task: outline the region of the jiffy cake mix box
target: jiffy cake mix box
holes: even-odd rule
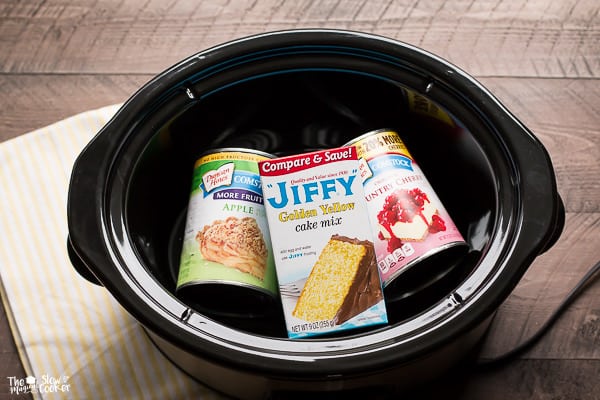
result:
[[[387,323],[387,315],[374,250],[372,233],[364,198],[362,183],[358,175],[358,163],[355,147],[344,147],[261,161],[259,165],[265,205],[288,334],[289,338],[300,338],[378,324]]]

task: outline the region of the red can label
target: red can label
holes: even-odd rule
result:
[[[375,236],[375,251],[383,286],[387,285],[403,272],[423,258],[457,245],[466,245],[465,241],[423,173],[396,132],[383,129],[364,134],[348,144],[356,147],[359,160],[359,171],[363,184],[370,220]]]

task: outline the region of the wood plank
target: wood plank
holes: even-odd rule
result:
[[[0,141],[6,140],[19,135],[50,124],[75,114],[100,107],[125,101],[140,87],[152,77],[149,75],[0,75]]]
[[[562,399],[597,400],[597,395],[600,391],[600,381],[596,378],[600,372],[600,360],[518,360],[500,368],[491,370],[480,370],[475,366],[465,364],[459,365],[438,380],[427,384],[408,393],[388,398],[427,399],[472,400],[496,400],[519,399],[554,400]]]
[[[600,374],[600,360],[520,360],[493,371],[475,373],[467,378],[466,382],[457,382],[449,385],[449,396],[444,398],[467,400],[495,400],[518,399],[555,400],[561,399],[597,400],[600,392],[600,382],[597,378]]]
[[[10,378],[21,379],[26,376],[25,372],[20,360],[8,321],[7,317],[2,307],[3,302],[0,302],[0,333],[0,400],[14,399],[16,396],[11,393],[11,383]],[[23,399],[31,399],[30,395],[23,394]]]
[[[5,302],[4,291],[2,287],[0,287],[0,295],[3,299],[0,299],[0,378],[0,400],[5,400],[14,399],[15,395],[11,393],[11,378],[16,379],[21,379],[25,377],[25,370],[21,362],[8,320],[3,306]],[[31,395],[23,394],[23,400],[31,399]],[[0,281],[0,286],[3,285]]]
[[[600,104],[600,80],[592,79],[559,80],[551,79],[514,79],[480,78],[481,82],[520,120],[538,137],[550,154],[558,181],[558,188],[568,211],[577,212],[598,212],[600,208],[600,180],[589,178],[593,176],[600,176]]]
[[[480,354],[482,358],[492,358],[503,354],[526,340],[536,332],[559,305],[568,293],[594,264],[600,260],[600,249],[597,242],[600,237],[600,212],[594,213],[567,213],[565,227],[559,240],[550,250],[536,259],[513,292],[498,310]],[[530,359],[565,359],[600,360],[600,275],[592,283],[569,308],[537,345],[521,357]],[[596,204],[600,203],[596,195]]]
[[[211,0],[192,1],[178,0],[164,1],[107,0],[100,3],[90,0],[64,2],[60,0],[5,0],[0,7],[0,45],[7,57],[0,62],[0,72],[26,72],[155,73],[196,52],[226,41],[252,34],[283,29],[321,27],[357,30],[384,35],[421,47],[449,60],[476,76],[589,77],[600,77],[600,4],[594,0],[566,0],[559,2],[520,0],[451,1],[441,0],[400,2],[389,0],[265,0],[228,2]]]

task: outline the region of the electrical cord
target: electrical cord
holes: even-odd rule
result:
[[[513,359],[513,358],[529,349],[539,341],[577,297],[591,284],[593,280],[599,276],[595,276],[600,270],[600,260],[592,267],[574,287],[550,316],[539,330],[529,338],[514,348],[503,354],[494,358],[481,360],[477,362],[477,366],[487,369],[500,366]]]

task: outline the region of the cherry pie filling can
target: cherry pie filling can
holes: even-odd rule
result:
[[[269,314],[278,295],[278,288],[270,237],[263,200],[262,187],[257,162],[275,157],[269,154],[244,148],[221,148],[205,153],[195,162],[192,179],[192,185],[185,223],[177,282],[177,293],[184,301],[200,311],[216,315],[236,317],[261,316]]]
[[[386,292],[386,299],[402,298],[403,293],[394,293],[395,289],[402,286],[398,277],[410,270],[420,269],[426,260],[431,261],[435,259],[435,265],[429,265],[423,273],[431,275],[429,281],[440,276],[435,269],[448,270],[448,265],[440,265],[456,263],[457,258],[465,254],[469,247],[429,182],[397,133],[389,129],[378,129],[364,134],[345,144],[345,146],[355,146],[359,160],[359,175],[363,183],[366,203],[375,240],[374,246],[382,284]]]

